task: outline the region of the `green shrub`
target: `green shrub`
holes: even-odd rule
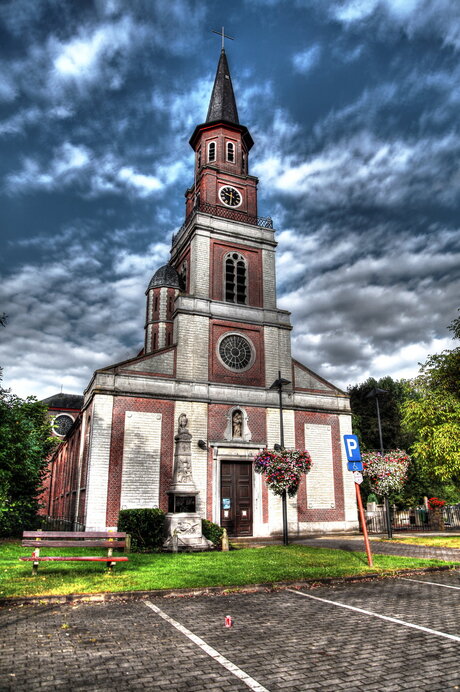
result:
[[[37,502],[35,506],[29,501],[14,501],[9,504],[3,503],[0,498],[0,537],[21,537],[24,530],[34,530],[40,526],[40,518],[37,514]]]
[[[119,511],[118,526],[118,530],[125,532],[131,535],[131,544],[132,550],[140,552],[155,551],[161,550],[164,540],[164,525],[165,513],[161,510],[157,508],[143,508],[141,509],[128,509]]]
[[[373,502],[374,503],[378,503],[378,499],[376,495],[374,493],[370,493],[367,498],[367,502],[369,503]]]
[[[221,544],[223,532],[223,528],[216,524],[203,518],[202,523],[202,532],[204,537],[212,542],[215,548],[219,550],[221,549]]]

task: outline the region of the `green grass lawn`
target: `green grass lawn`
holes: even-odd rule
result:
[[[424,560],[383,555],[374,556],[374,568],[368,568],[366,554],[322,548],[312,548],[300,545],[248,548],[225,552],[166,554],[129,554],[129,562],[116,564],[113,574],[108,574],[103,563],[64,562],[60,563],[40,563],[38,576],[31,576],[31,562],[19,562],[18,557],[32,554],[18,543],[6,542],[0,546],[0,597],[54,595],[78,593],[89,593],[217,586],[232,587],[261,583],[359,575],[370,573],[391,573],[398,569],[417,568],[453,564],[435,560]],[[67,549],[67,554],[98,555],[98,551]],[[64,549],[49,549],[44,555],[64,555]]]
[[[460,536],[456,535],[446,536],[429,536],[420,535],[416,536],[398,537],[392,539],[392,542],[404,543],[430,547],[456,548],[460,548]],[[385,541],[389,539],[381,539]]]

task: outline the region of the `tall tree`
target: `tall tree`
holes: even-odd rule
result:
[[[460,346],[436,355],[430,355],[421,367],[419,375],[412,382],[414,395],[403,404],[403,421],[405,428],[416,438],[412,448],[413,455],[422,468],[432,473],[442,481],[451,481],[458,487],[460,483]],[[451,322],[450,328],[456,338],[460,338],[460,317]]]
[[[385,449],[407,448],[411,441],[406,432],[401,425],[401,406],[407,395],[407,383],[403,380],[395,381],[389,375],[378,380],[371,377],[363,383],[350,386],[348,390],[353,420],[353,431],[358,435],[363,450],[380,449],[378,426],[375,398],[368,397],[375,387],[386,390],[386,394],[379,395],[379,405],[382,429],[383,444]]]
[[[0,535],[10,535],[19,533],[23,528],[33,527],[38,509],[38,498],[47,465],[47,458],[56,441],[51,436],[51,427],[46,407],[32,397],[22,399],[0,388]]]

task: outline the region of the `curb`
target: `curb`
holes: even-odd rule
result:
[[[421,574],[459,569],[460,568],[447,565],[417,569],[403,569],[391,573],[381,574],[376,573],[338,578],[310,579],[292,582],[272,582],[240,586],[212,587],[195,588],[148,591],[104,592],[100,593],[32,596],[16,598],[0,598],[0,607],[35,605],[64,604],[100,602],[132,601],[156,598],[170,598],[212,596],[224,596],[242,593],[266,593],[279,591],[289,588],[315,588],[321,586],[331,586],[354,582],[373,581],[398,577],[403,574]]]

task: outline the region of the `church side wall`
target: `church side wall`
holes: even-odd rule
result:
[[[351,420],[349,416],[312,412],[298,412],[296,414],[296,448],[310,451],[313,463],[311,471],[302,480],[298,493],[299,531],[342,530],[355,527],[352,523],[356,518],[356,507],[352,505],[348,487],[345,495],[346,465],[344,460],[341,440],[342,430],[346,428],[345,419]]]
[[[106,515],[107,495],[112,427],[113,396],[97,394],[94,398],[93,405],[92,430],[90,448],[90,454],[88,462],[88,474],[86,490],[86,530],[106,528]]]
[[[174,402],[140,397],[116,397],[114,401],[112,431],[110,446],[110,462],[107,481],[107,502],[104,514],[104,525],[108,527],[116,527],[118,519],[118,514],[121,508],[158,507],[167,511],[167,497],[166,492],[171,482],[174,436]]]

